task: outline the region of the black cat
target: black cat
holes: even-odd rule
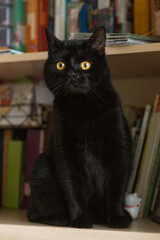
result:
[[[105,223],[112,227],[119,228],[128,227],[131,218],[128,213],[124,210],[124,196],[131,168],[131,138],[129,128],[123,114],[120,100],[111,82],[110,72],[107,63],[105,53],[105,27],[99,27],[89,40],[81,41],[74,40],[66,41],[60,41],[46,29],[49,51],[49,55],[44,68],[44,74],[47,86],[55,96],[54,107],[53,135],[48,150],[39,156],[33,169],[31,176],[31,199],[27,214],[30,221],[54,225],[63,226],[68,225],[79,228],[91,228],[93,223]]]

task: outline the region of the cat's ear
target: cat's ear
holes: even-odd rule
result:
[[[62,42],[57,38],[56,38],[54,34],[52,34],[47,28],[45,29],[47,41],[48,47],[49,52],[54,50],[56,48],[61,48]]]
[[[105,48],[106,36],[106,32],[105,27],[99,27],[93,34],[88,41],[88,46],[92,51],[96,51],[101,55],[105,53]]]

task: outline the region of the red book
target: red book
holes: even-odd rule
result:
[[[41,51],[46,51],[47,49],[45,30],[45,28],[48,28],[48,0],[38,0],[38,14],[39,12],[38,17],[38,40],[39,38],[38,46],[38,50]]]
[[[40,148],[41,146],[41,130],[30,129],[27,133],[26,148],[25,154],[24,171],[23,181],[22,200],[22,208],[27,208],[28,206],[30,195],[30,186],[29,181],[32,168],[41,150]]]

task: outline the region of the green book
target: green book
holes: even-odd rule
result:
[[[23,164],[24,146],[24,142],[20,140],[12,140],[9,142],[8,149],[8,157],[7,174],[6,193],[6,198],[5,207],[10,208],[19,208],[20,204],[21,189],[22,183],[22,172]]]
[[[13,40],[12,47],[17,50],[24,52],[25,52],[26,48],[26,1],[22,0],[14,0],[13,3]]]
[[[155,190],[158,177],[158,176],[160,169],[160,139],[159,142],[156,155],[155,162],[153,168],[151,179],[148,191],[143,212],[143,216],[146,217],[148,217],[150,210]]]

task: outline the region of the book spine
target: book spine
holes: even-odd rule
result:
[[[148,154],[146,159],[145,160],[142,172],[142,174],[140,182],[138,191],[138,195],[142,198],[140,212],[140,216],[144,215],[143,214],[144,206],[149,185],[153,167],[155,158],[155,155],[157,150],[159,137],[160,137],[160,95],[159,97],[158,106],[158,110],[156,114],[155,122],[153,130],[151,134],[151,139],[150,144],[148,147]]]
[[[159,184],[157,193],[154,206],[151,218],[152,220],[158,223],[160,223],[160,184]]]
[[[30,195],[30,183],[29,185],[30,174],[34,164],[39,154],[42,149],[42,145],[41,145],[43,141],[43,133],[41,133],[41,130],[28,130],[27,134],[26,149],[25,153],[24,172],[23,182],[22,199],[22,208],[27,208],[28,206]],[[34,145],[34,149],[33,147]]]
[[[43,14],[43,25],[42,40],[42,51],[47,51],[47,46],[46,41],[47,43],[46,39],[45,28],[48,28],[49,24],[48,13],[48,8],[49,8],[48,4],[48,0],[46,0],[44,1]]]
[[[159,186],[160,184],[160,171],[158,174],[158,178],[155,189],[153,198],[151,208],[151,212],[152,212],[154,207],[157,195]]]
[[[159,143],[157,152],[155,161],[152,173],[152,175],[149,187],[147,194],[146,201],[145,200],[145,205],[144,209],[143,214],[144,217],[148,217],[151,206],[154,193],[156,187],[156,183],[158,178],[158,174],[160,170],[160,141],[159,139]]]
[[[50,32],[53,32],[54,30],[54,2],[56,1],[52,0],[49,0],[48,15],[49,20],[48,21],[48,25]]]
[[[22,171],[23,153],[24,149],[24,145],[23,141],[17,140],[12,140],[9,142],[8,153],[8,157],[7,176],[6,194],[6,198],[5,207],[10,208],[19,208],[20,204],[20,197],[21,187]],[[13,170],[14,168],[14,172]]]
[[[123,33],[127,33],[132,31],[132,24],[128,21],[128,17],[127,17],[129,5],[130,1],[126,0],[118,0],[118,4],[116,0],[116,4],[118,5],[118,28],[119,32]]]
[[[151,110],[151,105],[147,105],[145,109],[145,111],[143,119],[142,126],[140,131],[140,135],[139,137],[136,151],[133,163],[133,166],[130,179],[127,190],[128,193],[132,192],[135,179],[139,163],[144,142],[145,137],[147,129],[149,119]]]
[[[149,21],[150,17],[149,12],[149,0],[134,0],[134,33],[137,34],[141,35],[145,34],[149,32]]]
[[[39,0],[38,3],[38,10],[39,8],[38,15],[38,44],[39,42],[38,46],[38,50],[41,51],[46,51],[47,49],[46,41],[45,28],[48,28],[48,0]]]
[[[152,33],[153,36],[160,36],[160,16],[159,18],[160,14],[160,1],[158,0],[150,0],[151,5],[150,8],[151,10],[150,11],[151,15],[150,13],[151,17],[151,30],[155,29],[154,30]]]
[[[38,50],[38,0],[26,0],[26,51],[29,52],[37,52]]]
[[[144,149],[141,162],[140,165],[140,166],[137,179],[136,184],[134,191],[137,192],[139,187],[140,179],[141,179],[142,171],[144,163],[145,158],[147,153],[149,142],[150,137],[151,135],[152,129],[154,125],[154,120],[157,107],[158,103],[159,96],[157,95],[156,95],[154,103],[153,111],[152,112],[151,119],[149,125],[149,127],[146,140]]]
[[[63,0],[55,0],[55,15],[54,28],[54,32],[55,36],[61,40],[64,40],[65,38],[65,2],[67,1]]]
[[[0,207],[2,204],[2,169],[3,155],[3,130],[0,130]]]
[[[14,49],[24,52],[25,52],[26,48],[26,2],[23,0],[14,0],[13,5],[13,44],[12,44]]]
[[[2,172],[2,204],[3,208],[5,206],[6,198],[6,187],[7,177],[7,173],[8,157],[8,148],[9,140],[10,142],[12,138],[12,134],[13,134],[11,130],[4,130],[3,137],[3,155]]]

